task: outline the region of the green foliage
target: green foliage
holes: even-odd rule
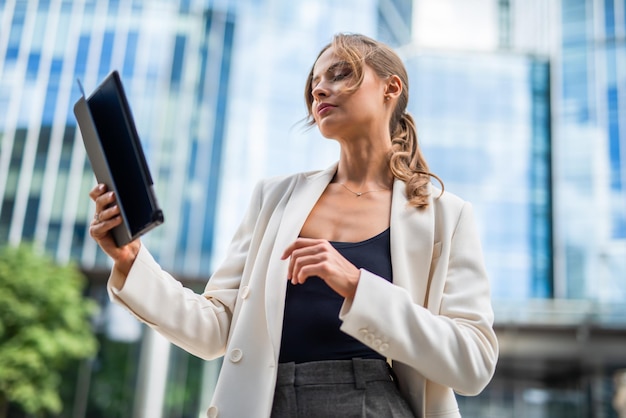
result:
[[[90,318],[95,312],[97,305],[83,296],[83,290],[87,280],[74,265],[59,266],[49,258],[40,254],[30,246],[23,245],[16,248],[6,247],[0,248],[0,402],[10,402],[20,406],[28,414],[58,413],[63,408],[58,390],[63,368],[70,360],[89,357],[95,353],[98,344],[93,334]]]
[[[130,343],[107,340],[102,335],[98,356],[95,362],[92,377],[89,403],[86,416],[90,417],[123,418],[132,416],[134,402],[136,395],[135,390],[139,364],[140,348],[140,342]]]

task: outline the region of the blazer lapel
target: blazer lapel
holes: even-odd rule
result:
[[[288,260],[280,260],[281,255],[287,246],[296,240],[306,220],[319,198],[330,182],[336,172],[337,163],[325,170],[308,175],[304,174],[299,176],[291,196],[285,206],[281,222],[278,228],[270,262],[268,267],[266,281],[266,315],[268,322],[268,330],[277,358],[280,345],[287,281]]]
[[[420,209],[408,205],[405,189],[405,183],[397,178],[394,182],[393,191],[390,226],[391,254],[394,284],[407,289],[415,302],[426,306],[426,300],[428,293],[431,260],[433,252],[434,236],[434,216],[432,196],[427,207]]]
[[[429,274],[434,242],[434,213],[431,201],[425,209],[417,209],[408,205],[404,181],[395,179],[393,189],[390,225],[391,244],[391,255],[394,284],[407,289],[415,302],[425,306],[429,283]],[[308,216],[321,195],[336,173],[337,165],[335,164],[326,170],[309,175],[302,175],[298,177],[291,196],[285,206],[281,222],[278,228],[266,277],[266,315],[268,323],[268,330],[277,358],[280,345],[287,280],[288,260],[279,260],[286,247],[297,238]]]

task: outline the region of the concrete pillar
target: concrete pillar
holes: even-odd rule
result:
[[[138,377],[133,415],[134,418],[162,418],[166,385],[168,372],[169,358],[171,346],[169,342],[163,337],[148,327],[146,327],[141,349],[140,362],[138,373]]]
[[[617,371],[614,375],[614,393],[613,397],[612,404],[619,418],[626,418],[626,369],[622,369]]]

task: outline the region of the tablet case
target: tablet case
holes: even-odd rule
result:
[[[86,97],[79,80],[78,81],[83,96],[75,103],[74,111],[82,136],[85,148],[97,181],[106,185],[108,189],[115,191],[123,222],[112,230],[113,237],[118,247],[125,245],[164,222],[163,213],[158,204],[154,190],[153,183],[119,74],[116,70],[108,75],[89,97]]]

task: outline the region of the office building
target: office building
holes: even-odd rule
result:
[[[80,93],[75,79],[80,78],[88,94],[111,69],[120,70],[167,222],[143,238],[161,265],[198,292],[220,259],[247,206],[252,187],[263,177],[327,167],[337,158],[337,145],[299,123],[305,115],[303,83],[320,48],[338,31],[361,32],[394,45],[407,64],[411,85],[410,110],[416,119],[420,141],[432,171],[442,177],[447,190],[473,202],[491,279],[502,355],[495,380],[479,398],[460,398],[464,417],[611,416],[612,371],[626,365],[623,348],[626,325],[626,176],[625,172],[626,0],[227,0],[0,0],[0,245],[32,240],[61,261],[75,260],[91,278],[91,293],[104,308],[96,324],[102,347],[96,359],[81,365],[76,373],[74,395],[67,401],[75,416],[169,417],[205,413],[220,362],[204,362],[173,347],[120,309],[109,305],[102,284],[110,264],[87,234],[94,208],[86,196],[94,181],[71,110]]]
[[[626,6],[623,0],[604,1],[563,0],[558,53],[555,57],[555,108],[554,117],[557,128],[554,151],[555,165],[555,226],[559,239],[556,268],[562,279],[556,282],[559,296],[568,298],[585,299],[608,303],[623,302],[626,298],[626,128],[626,50],[624,42],[626,35]]]
[[[433,97],[417,102],[417,116],[425,151],[434,169],[447,180],[451,189],[473,201],[477,209],[488,265],[493,282],[497,330],[501,344],[501,356],[495,379],[479,398],[461,399],[462,409],[471,416],[517,417],[536,416],[612,416],[613,374],[626,363],[621,350],[626,319],[624,287],[626,256],[621,228],[626,202],[621,188],[624,166],[620,91],[626,84],[624,61],[624,3],[619,1],[445,1],[415,0],[414,45],[404,48],[415,56],[416,73],[423,71],[429,78],[418,77],[418,89]],[[438,150],[440,141],[449,146],[445,153]],[[428,150],[431,138],[435,138],[435,149]],[[452,149],[462,151],[456,157],[449,155]]]
[[[302,97],[305,78],[319,49],[330,40],[334,32],[349,31],[375,34],[376,2],[348,0],[337,6],[330,1],[224,1],[12,0],[0,2],[0,245],[33,241],[61,262],[74,261],[92,277],[92,293],[105,307],[96,322],[102,345],[98,358],[79,367],[75,397],[74,414],[92,416],[166,416],[172,411],[206,409],[219,363],[204,363],[172,347],[119,309],[108,304],[100,281],[110,264],[87,234],[94,210],[87,193],[96,184],[71,109],[80,96],[78,78],[89,94],[112,69],[120,72],[166,219],[165,223],[143,238],[161,265],[195,288],[202,287],[239,221],[254,183],[264,176],[308,168],[319,158],[330,162],[333,144],[310,139],[313,133],[296,126],[305,113]],[[178,399],[171,393],[187,393]]]

